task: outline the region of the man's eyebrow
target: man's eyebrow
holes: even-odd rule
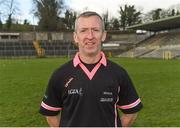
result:
[[[86,27],[80,27],[82,28],[78,28],[81,29],[89,29]]]
[[[91,29],[100,29],[100,27],[91,27]],[[80,27],[82,28],[78,28],[81,29],[90,29],[87,27]]]

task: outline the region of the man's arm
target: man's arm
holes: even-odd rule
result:
[[[137,117],[137,113],[132,113],[134,114],[123,114],[121,118],[122,127],[128,127],[132,126],[132,125],[135,121],[135,120]]]
[[[56,115],[58,116],[46,116],[47,121],[50,127],[59,127],[60,121],[60,115]]]

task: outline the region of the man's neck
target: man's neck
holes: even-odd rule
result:
[[[82,61],[87,64],[92,64],[96,63],[100,60],[101,56],[101,55],[100,51],[98,54],[94,55],[90,55],[86,56],[81,54],[79,54],[79,56],[81,60]]]

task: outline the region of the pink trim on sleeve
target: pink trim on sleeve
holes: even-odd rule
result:
[[[118,108],[123,109],[129,109],[134,107],[138,105],[141,101],[142,100],[138,99],[136,101],[128,105],[125,105],[121,106],[117,105]]]
[[[42,107],[48,110],[53,111],[59,111],[63,109],[59,107],[52,107],[48,105],[43,102],[41,104]]]

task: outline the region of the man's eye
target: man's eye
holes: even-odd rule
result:
[[[80,32],[86,32],[86,30],[80,30]]]
[[[94,29],[95,32],[99,32],[101,30],[97,29]]]

